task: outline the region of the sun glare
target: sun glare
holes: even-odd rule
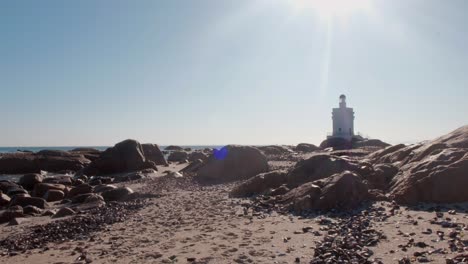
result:
[[[356,13],[364,11],[368,11],[371,7],[371,0],[291,0],[294,4],[295,8],[301,11],[308,10],[312,10],[317,13],[320,17],[325,19],[332,18],[345,18]]]

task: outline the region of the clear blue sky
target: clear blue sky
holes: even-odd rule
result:
[[[309,0],[199,0],[123,1],[111,0],[49,1],[19,1],[0,2],[0,146],[110,145],[127,138],[162,144],[293,144],[301,142],[320,143],[331,129],[331,108],[337,106],[339,94],[345,93],[356,114],[355,125],[357,131],[393,143],[429,139],[445,133],[468,123],[468,37],[466,33],[468,1],[412,0],[369,1],[372,6],[342,14],[323,17],[323,10],[312,3],[302,5],[296,2]]]

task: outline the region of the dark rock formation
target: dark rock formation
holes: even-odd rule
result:
[[[37,153],[9,153],[0,156],[0,173],[7,174],[36,173],[39,173],[42,169],[43,171],[56,172],[67,170],[77,171],[88,165],[91,161],[79,154],[60,151],[47,151],[45,150]]]
[[[184,161],[188,159],[188,154],[184,151],[173,151],[175,152],[171,152],[168,157],[168,161],[173,162],[179,162]]]
[[[28,190],[32,190],[36,184],[41,183],[43,180],[43,176],[40,174],[26,174],[20,178],[18,183],[25,189]]]
[[[196,177],[199,181],[206,182],[226,182],[238,180],[245,180],[268,170],[268,163],[266,157],[257,148],[246,146],[228,145],[212,156],[210,158],[203,167],[199,169]]]
[[[201,152],[195,151],[197,152],[193,152],[188,155],[188,159],[190,163],[191,162],[198,160],[206,161],[208,158],[208,156],[202,152]]]
[[[109,174],[126,172],[137,171],[150,168],[157,169],[154,163],[145,159],[143,149],[140,143],[134,140],[126,140],[119,143],[103,152],[99,158],[94,161],[81,172],[84,174],[90,176],[100,174],[104,175]]]
[[[77,186],[73,188],[68,192],[67,197],[68,198],[73,198],[73,197],[78,195],[81,194],[89,193],[93,192],[93,187],[90,185],[86,183],[84,183],[82,184]]]
[[[369,188],[375,189],[384,190],[384,191],[388,189],[389,185],[393,178],[398,172],[398,168],[391,164],[379,164],[374,166],[374,170],[369,174],[363,176],[368,184]]]
[[[468,182],[468,151],[465,149],[456,149],[451,148],[443,150],[439,153],[428,156],[419,161],[411,162],[400,168],[400,172],[395,176],[391,184],[391,196],[398,202],[408,204],[413,204],[421,202],[451,203],[468,201],[468,194],[467,190]]]
[[[65,193],[66,188],[65,185],[60,184],[44,183],[40,183],[35,185],[34,190],[32,194],[36,197],[42,197],[46,194],[48,190],[57,190],[61,191]]]
[[[320,148],[312,144],[306,143],[300,143],[295,147],[295,151],[302,152],[311,152],[315,151],[320,150]]]
[[[349,171],[346,171],[321,180],[306,183],[292,190],[284,195],[279,199],[280,203],[286,204],[291,209],[297,213],[307,210],[353,209],[364,201],[369,198],[368,188],[362,181],[362,179],[356,174]]]
[[[169,151],[181,151],[185,150],[181,147],[179,146],[169,145],[171,146],[167,146],[164,150]]]
[[[11,220],[18,217],[24,217],[23,208],[20,206],[12,206],[0,214],[0,224],[3,223],[9,222]]]
[[[142,144],[143,151],[146,159],[153,162],[157,165],[168,165],[168,164],[165,158],[158,145],[156,144]]]
[[[59,209],[59,211],[57,211],[57,213],[52,217],[55,218],[60,218],[72,215],[76,214],[75,213],[75,211],[70,208],[66,207],[62,207],[64,208]]]
[[[334,174],[344,172],[342,171],[348,170],[356,172],[362,172],[361,165],[353,162],[353,161],[340,157],[327,154],[318,154],[311,156],[308,160],[299,161],[292,170],[288,173],[287,178],[287,183],[289,187],[296,187],[307,182],[310,182],[321,179],[326,178]]]
[[[10,203],[11,199],[9,196],[1,192],[0,193],[0,207],[2,207],[8,205]]]
[[[102,197],[103,197],[105,201],[117,201],[126,199],[129,195],[133,193],[133,190],[127,187],[123,187],[115,189],[102,192]]]
[[[330,138],[325,140],[320,144],[320,148],[324,149],[328,148],[339,149],[351,149],[353,145],[351,141],[341,138]]]
[[[292,150],[287,147],[283,146],[275,145],[271,145],[269,146],[261,146],[256,148],[260,149],[265,155],[270,155],[274,156],[287,154],[292,152]]]
[[[279,171],[275,171],[264,173],[259,174],[251,178],[237,186],[231,191],[230,195],[234,197],[243,197],[255,195],[263,193],[269,190],[277,187],[281,185],[286,182],[287,172],[280,170]]]
[[[53,202],[62,200],[65,196],[64,192],[59,190],[49,189],[45,194],[43,198],[48,202]]]
[[[25,197],[17,196],[13,198],[10,203],[10,206],[14,206],[17,205],[24,207],[30,205],[35,206],[39,208],[44,209],[48,207],[48,203],[44,199],[36,197]]]

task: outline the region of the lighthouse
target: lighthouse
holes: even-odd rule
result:
[[[333,130],[332,135],[327,138],[342,138],[347,140],[351,140],[354,135],[354,113],[353,108],[347,107],[346,101],[346,97],[343,93],[339,98],[339,107],[332,110]]]

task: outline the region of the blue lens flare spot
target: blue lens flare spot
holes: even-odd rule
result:
[[[218,150],[219,149],[214,149],[213,152],[213,156],[214,154],[215,159],[220,160],[224,160],[227,156],[228,152],[228,148],[226,146],[222,148]]]

